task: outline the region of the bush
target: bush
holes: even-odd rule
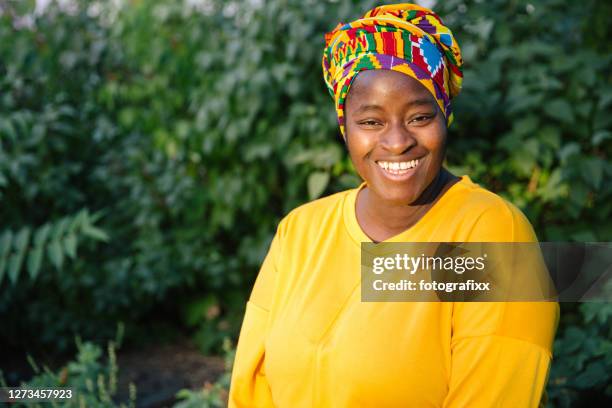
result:
[[[95,408],[107,408],[112,407],[121,408],[134,407],[136,398],[136,387],[130,383],[130,400],[127,404],[123,403],[116,404],[113,398],[116,396],[118,367],[116,363],[115,342],[108,342],[106,363],[101,361],[103,350],[92,342],[83,342],[77,338],[77,354],[74,361],[68,362],[65,367],[55,373],[45,366],[42,370],[31,360],[32,365],[36,373],[35,377],[23,384],[21,388],[37,390],[54,389],[69,389],[73,392],[68,398],[52,400],[51,405],[55,407],[70,408],[82,407]],[[26,403],[15,403],[14,407],[32,407],[39,408],[47,406],[48,402],[41,403],[37,402],[28,402]]]
[[[34,282],[21,278],[18,289],[6,282],[1,286],[0,314],[8,317],[11,330],[0,335],[5,343],[67,350],[73,333],[99,340],[110,336],[118,319],[126,322],[129,337],[148,321],[168,320],[209,293],[216,293],[224,318],[215,323],[236,334],[244,301],[280,216],[308,198],[307,184],[313,197],[324,192],[320,175],[333,171],[338,177],[334,185],[344,187],[356,179],[343,174],[350,166],[341,153],[331,108],[323,115],[318,106],[332,106],[323,88],[305,87],[300,77],[312,83],[321,80],[316,66],[322,33],[331,24],[330,9],[347,16],[352,9],[346,4],[319,4],[312,7],[296,2],[288,9],[274,3],[236,15],[236,10],[219,2],[203,12],[171,1],[141,2],[120,10],[85,0],[66,10],[53,3],[43,15],[33,16],[31,27],[15,13],[3,13],[0,24],[2,62],[0,68],[3,93],[0,99],[3,154],[0,216],[9,222],[3,227],[17,230],[24,225],[39,226],[83,208],[105,213],[99,227],[108,233],[109,243],[86,242],[78,257],[55,274],[46,262]],[[299,50],[291,45],[277,47],[275,28],[311,45]],[[10,138],[7,134],[19,117],[26,118],[21,137]],[[313,13],[300,29],[291,22]],[[30,336],[31,327],[46,327],[39,337]],[[167,299],[183,299],[180,305]],[[245,25],[247,17],[257,24]]]
[[[117,381],[119,370],[116,361],[116,342],[120,343],[120,339],[108,343],[106,360],[102,360],[102,349],[96,344],[89,342],[83,342],[77,338],[77,354],[74,360],[69,362],[56,373],[45,367],[41,370],[32,359],[29,360],[36,373],[35,377],[21,386],[25,389],[35,389],[63,388],[72,390],[72,398],[63,400],[56,400],[52,402],[52,406],[66,408],[78,407],[105,408],[112,407],[121,408],[134,407],[136,403],[137,388],[130,382],[129,389],[129,401],[125,403],[117,403]],[[219,408],[227,406],[232,364],[236,353],[229,338],[224,338],[223,343],[223,350],[225,354],[225,373],[214,383],[205,383],[200,390],[182,389],[176,395],[177,401],[173,406],[177,408]],[[24,404],[16,404],[15,407],[26,406],[43,407],[41,403],[30,403]],[[0,385],[6,386],[2,378],[2,372],[0,369]]]

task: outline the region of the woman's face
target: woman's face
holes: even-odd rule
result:
[[[435,100],[426,88],[416,80],[402,73],[389,70],[370,70],[359,73],[353,82],[346,99],[345,116],[346,141],[351,159],[359,175],[366,181],[368,186],[380,199],[402,205],[414,203],[434,179],[441,168],[445,152],[446,130],[446,121]]]

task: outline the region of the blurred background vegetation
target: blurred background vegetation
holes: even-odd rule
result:
[[[99,375],[98,358],[112,375],[114,358],[104,358],[99,347],[115,337],[118,321],[125,327],[125,347],[136,348],[147,342],[170,341],[188,335],[204,353],[222,353],[223,338],[236,339],[246,299],[279,219],[295,206],[320,196],[356,186],[358,181],[339,136],[332,101],[325,88],[320,65],[324,34],[341,21],[352,20],[379,2],[360,0],[178,0],[52,1],[0,0],[0,363],[10,354],[78,355],[72,367],[95,367],[63,371],[74,376]],[[465,58],[465,88],[454,104],[456,120],[449,132],[448,167],[458,175],[465,174],[518,205],[531,220],[541,241],[612,241],[612,146],[611,3],[604,1],[448,0],[420,2],[437,10],[457,36]],[[549,407],[609,406],[612,396],[611,305],[603,303],[563,304],[548,388]],[[228,384],[227,379],[196,394],[182,393],[182,407],[223,405],[215,393]],[[92,383],[101,406],[110,401],[107,388]],[[31,381],[54,383],[58,377],[48,373]],[[74,349],[75,334],[87,342]]]

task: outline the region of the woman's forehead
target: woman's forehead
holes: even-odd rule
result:
[[[380,70],[368,70],[360,72],[353,81],[350,87],[347,97],[347,105],[353,105],[357,102],[364,104],[378,100],[382,101],[389,99],[403,104],[413,102],[421,104],[428,103],[436,103],[431,94],[418,80],[397,71],[378,69]]]

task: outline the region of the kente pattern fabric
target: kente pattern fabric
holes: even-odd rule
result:
[[[377,7],[365,13],[363,17],[350,23],[341,23],[332,31],[325,35],[325,48],[322,61],[324,78],[329,91],[334,99],[341,133],[345,137],[344,122],[344,110],[345,102],[351,83],[359,72],[364,70],[381,69],[394,70],[408,75],[417,80],[426,87],[436,100],[449,125],[453,121],[450,100],[459,93],[462,83],[462,59],[460,49],[450,29],[444,25],[439,16],[429,9],[413,4],[396,4]]]

